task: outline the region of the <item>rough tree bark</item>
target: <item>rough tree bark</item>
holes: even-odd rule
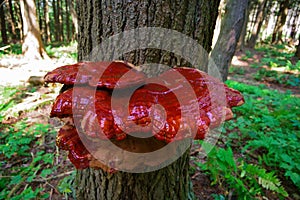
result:
[[[252,30],[251,36],[248,43],[248,47],[253,48],[254,48],[255,45],[259,34],[265,17],[266,15],[266,10],[265,10],[267,6],[267,0],[264,0],[259,3],[258,13],[257,11],[257,13],[256,20],[254,26]]]
[[[273,44],[281,42],[280,43],[284,42],[282,40],[282,38],[283,28],[285,24],[288,12],[288,10],[290,2],[289,0],[284,0],[280,3],[279,14],[279,15],[276,21],[276,24],[274,30],[273,29],[272,42]]]
[[[78,11],[79,28],[78,33],[78,55],[79,61],[83,59],[106,38],[126,30],[130,30],[139,27],[161,27],[176,30],[190,36],[203,46],[205,50],[209,52],[211,50],[212,38],[218,11],[219,0],[205,1],[207,0],[197,0],[155,1],[150,0],[118,2],[110,0],[109,1],[79,0],[77,5]],[[117,172],[113,174],[109,174],[100,169],[95,169],[91,168],[83,170],[77,170],[76,182],[77,184],[76,193],[77,199],[104,199],[111,200],[128,199],[132,200],[139,199],[151,200],[162,199],[194,199],[189,176],[189,150],[187,150],[179,159],[172,164],[164,168],[157,171],[145,173],[137,173]],[[179,63],[180,65],[185,62],[179,59],[173,54],[152,49],[146,49],[133,51],[125,55],[124,59],[136,65],[147,63],[157,63],[166,64],[171,67]],[[156,71],[160,69],[152,69]]]
[[[8,44],[8,39],[7,34],[6,23],[4,9],[4,5],[5,1],[4,0],[0,0],[0,15],[1,27],[1,31],[2,43],[4,44]]]
[[[237,43],[239,39],[242,29],[245,16],[246,9],[248,5],[248,0],[234,1],[236,0],[228,0],[226,7],[226,11],[222,22],[220,34],[217,42],[214,48],[211,53],[211,57],[214,61],[217,66],[218,67],[224,81],[227,80],[228,70],[229,67],[236,48]]]
[[[22,46],[22,51],[25,57],[29,58],[30,59],[36,59],[49,58],[44,48],[41,37],[36,15],[36,9],[35,5],[34,0],[21,0],[20,3],[21,10],[23,22],[23,26],[24,40]]]

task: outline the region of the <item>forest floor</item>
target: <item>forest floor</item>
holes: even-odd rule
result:
[[[247,49],[243,52],[237,52],[233,58],[229,72],[228,80],[238,81],[237,82],[255,86],[264,85],[268,88],[272,90],[276,90],[282,93],[290,92],[294,97],[300,97],[300,89],[299,84],[300,78],[299,71],[295,70],[283,70],[274,68],[272,69],[262,61],[266,57],[268,57],[264,51],[258,51],[251,49]],[[194,185],[195,193],[198,199],[221,199],[217,195],[213,197],[212,194],[222,194],[228,198],[226,199],[239,199],[239,198],[232,196],[233,190],[229,191],[225,184],[223,185],[211,185],[212,181],[209,175],[196,171],[192,176],[192,180]],[[279,197],[275,195],[271,192],[267,192],[265,197],[262,199],[279,199]],[[298,59],[293,57],[291,58],[280,58],[283,59],[290,60],[292,64],[296,64]],[[297,191],[293,198],[286,197],[285,199],[300,199],[300,193]],[[243,156],[238,150],[233,152],[236,158],[243,157]],[[199,149],[197,145],[194,145],[192,151],[194,156]],[[291,187],[291,183],[287,182],[282,184],[287,188]],[[292,79],[295,77],[297,78],[288,83],[288,79]],[[291,191],[295,191],[298,189],[293,187],[292,186]],[[218,146],[223,146],[223,144],[219,142]],[[284,80],[278,79],[282,76]],[[266,72],[261,75],[261,71]],[[253,162],[257,162],[254,158]],[[193,160],[190,164],[193,165]]]
[[[59,85],[45,85],[39,82],[28,83],[29,78],[34,76],[39,77],[44,76],[45,73],[61,65],[76,62],[70,58],[56,59],[42,61],[30,62],[26,60],[22,60],[20,56],[7,56],[0,59],[0,85],[6,86],[23,85],[21,91],[23,91],[22,95],[15,94],[14,97],[18,105],[6,111],[0,127],[0,132],[6,132],[16,123],[25,119],[26,122],[42,124],[50,124],[50,127],[45,128],[45,132],[51,130],[51,134],[47,134],[36,136],[38,141],[42,141],[43,145],[39,143],[30,143],[31,153],[32,159],[36,159],[37,151],[43,151],[44,156],[53,154],[54,161],[46,162],[45,160],[40,164],[38,164],[39,168],[29,168],[35,172],[34,176],[28,172],[22,172],[25,176],[25,178],[20,177],[23,181],[31,177],[27,184],[16,180],[8,182],[4,181],[5,178],[11,178],[9,174],[17,172],[15,167],[19,166],[26,167],[31,166],[32,162],[28,157],[22,157],[18,152],[9,156],[9,159],[0,153],[0,160],[2,167],[0,175],[3,181],[0,185],[7,184],[10,188],[0,194],[12,197],[14,193],[19,194],[31,188],[34,194],[36,188],[43,188],[40,193],[50,199],[72,199],[73,189],[70,185],[74,184],[74,168],[68,159],[65,151],[59,151],[55,146],[55,136],[56,132],[62,124],[59,120],[48,118],[51,109],[51,105],[59,91]],[[251,85],[258,85],[263,84],[272,89],[284,92],[288,90],[295,96],[300,97],[300,91],[298,83],[287,84],[270,76],[261,76],[257,73],[265,66],[254,67],[263,62],[264,52],[250,50],[246,50],[251,56],[241,53],[237,53],[232,62],[232,66],[230,70],[229,79],[244,83]],[[196,169],[191,176],[193,183],[196,197],[199,199],[214,199],[211,194],[222,194],[230,197],[232,191],[227,191],[222,185],[211,185],[211,179],[212,178]],[[41,168],[53,168],[49,171],[45,172],[46,176],[36,176],[41,172]],[[196,144],[192,150],[192,157],[196,157],[199,148]],[[272,192],[266,194],[267,199],[277,199]],[[291,71],[287,72],[279,72],[288,74],[295,73],[297,76],[297,72]],[[15,127],[14,131],[22,131]],[[194,161],[191,161],[191,165],[194,166]],[[29,109],[29,112],[23,111]],[[26,107],[31,104],[31,107]]]

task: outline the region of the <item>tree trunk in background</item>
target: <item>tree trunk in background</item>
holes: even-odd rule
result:
[[[236,49],[236,51],[240,51],[243,52],[245,48],[246,37],[247,33],[247,27],[249,20],[250,6],[250,2],[248,2],[248,5],[246,9],[244,19],[245,17],[242,29],[238,43]]]
[[[300,58],[300,36],[299,34],[299,39],[298,44],[296,48],[295,58],[296,56],[299,60]]]
[[[259,4],[258,12],[257,13],[256,20],[254,26],[252,30],[251,36],[249,40],[248,45],[250,48],[254,48],[255,45],[261,29],[264,19],[266,15],[267,0],[262,0]]]
[[[62,2],[61,0],[57,0],[57,6],[56,11],[57,9],[58,23],[57,25],[58,29],[59,41],[62,42],[64,41],[63,23],[63,19],[62,6]]]
[[[8,44],[7,30],[6,26],[6,22],[4,10],[4,2],[5,4],[4,0],[0,0],[0,13],[1,27],[1,31],[2,43],[4,44]]]
[[[249,14],[250,12],[249,21],[249,26],[248,24],[249,30],[247,31],[251,32],[252,32],[252,31],[254,27],[258,11],[259,11],[259,4],[258,6],[259,1],[250,1],[250,5],[249,10],[250,10]],[[249,37],[247,41],[250,39]]]
[[[283,28],[285,24],[288,12],[289,2],[289,0],[285,0],[280,3],[279,15],[277,19],[275,27],[273,33],[272,38],[272,42],[273,44],[281,42],[279,43],[282,43],[283,42],[282,37]]]
[[[17,15],[18,20],[17,21],[17,29],[19,32],[20,41],[23,42],[23,38],[24,40],[23,35],[24,35],[23,32],[23,22],[21,10],[20,6],[20,2],[15,2],[15,7]]]
[[[218,11],[219,13],[217,18],[216,25],[214,31],[214,33],[212,45],[212,49],[213,49],[216,43],[220,33],[221,25],[222,20],[225,12],[226,0],[221,0],[219,6]]]
[[[291,25],[291,29],[292,29],[290,33],[290,41],[292,41],[296,39],[297,32],[296,27],[297,29],[297,23],[300,12],[300,8],[298,7],[294,10],[293,17],[293,21]]]
[[[17,39],[16,28],[15,29],[16,22],[13,10],[13,7],[12,0],[8,0],[9,10],[10,15],[11,19],[11,29],[12,39],[15,40]]]
[[[211,49],[213,32],[218,14],[218,10],[219,0],[205,1],[207,0],[178,0],[173,2],[169,1],[156,1],[146,0],[142,2],[138,1],[128,1],[128,3],[116,3],[110,0],[109,1],[79,0],[77,5],[78,11],[79,26],[78,35],[78,57],[79,61],[83,60],[95,48],[104,40],[115,34],[120,33],[125,30],[130,30],[139,27],[162,27],[179,31],[193,38],[197,41],[209,52]],[[189,174],[189,150],[187,150],[179,159],[172,164],[162,169],[153,172],[145,173],[135,173],[117,172],[113,174],[109,174],[100,169],[95,169],[91,168],[83,170],[77,170],[76,183],[76,195],[79,200],[87,199],[132,200],[181,199],[183,200],[194,199]],[[136,65],[147,63],[159,63],[174,67],[174,63],[178,63],[174,55],[165,53],[161,55],[161,51],[154,49],[144,49],[131,52],[124,59]],[[154,75],[159,69],[147,67],[149,73]]]
[[[65,0],[65,5],[66,21],[66,34],[67,38],[66,36],[68,43],[70,40],[70,25],[69,18],[70,20],[69,15],[70,11],[69,6],[70,2],[69,0]]]
[[[246,9],[248,5],[248,0],[242,0],[238,1],[232,0],[228,0],[227,2],[225,15],[222,22],[220,35],[214,49],[212,50],[211,57],[214,61],[218,68],[222,76],[223,81],[227,80],[228,73],[228,69],[231,63],[232,58],[234,54],[236,47],[238,41],[241,33],[244,21]]]
[[[20,4],[23,21],[23,26],[24,40],[22,46],[22,51],[25,57],[29,58],[30,59],[34,59],[49,58],[44,48],[41,37],[38,24],[37,22],[36,11],[34,0],[20,0]]]
[[[50,27],[49,11],[49,1],[47,0],[42,1],[44,2],[44,7],[45,23],[44,21],[45,27],[45,32],[46,42],[49,43],[51,42]]]
[[[76,39],[78,34],[78,19],[77,14],[74,8],[74,4],[73,3],[75,2],[71,1],[70,2],[70,11],[71,17],[75,31],[73,32],[76,34],[73,34],[72,40]]]
[[[39,27],[40,33],[42,37],[43,33],[42,19],[43,15],[42,17],[41,6],[40,4],[42,3],[39,1],[34,1],[36,2],[37,14]]]
[[[59,41],[59,20],[57,8],[57,2],[58,1],[54,0],[52,2],[53,13],[54,17],[54,24],[55,22],[54,27],[55,41]]]

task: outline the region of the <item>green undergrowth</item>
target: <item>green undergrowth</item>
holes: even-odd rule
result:
[[[1,48],[3,49],[1,50],[0,51],[0,58],[5,55],[12,54],[13,54],[17,55],[22,54],[22,45],[20,44],[11,44],[9,45],[8,45],[0,47]]]
[[[52,43],[45,45],[45,47],[47,54],[51,57],[61,58],[63,57],[68,58],[72,58],[75,60],[77,60],[77,44],[76,42],[73,42],[69,43]],[[3,50],[0,50],[0,58],[6,55],[18,55],[22,54],[22,45],[20,44],[9,44],[11,45],[3,46],[2,45]]]
[[[223,148],[219,147],[214,147],[207,157],[206,162],[202,163],[197,163],[201,170],[209,174],[212,180],[212,184],[216,184],[225,188],[228,192],[231,191],[241,199],[250,199],[263,197],[268,190],[274,193],[277,197],[281,199],[287,196],[293,197],[300,189],[300,152],[299,148],[300,138],[300,98],[294,97],[290,92],[282,93],[275,90],[267,89],[265,85],[253,86],[232,81],[226,81],[229,86],[242,92],[245,98],[245,104],[239,107],[233,107],[234,119],[225,123],[223,130],[222,141],[226,141]],[[215,199],[221,198],[216,194]]]
[[[253,77],[257,80],[263,80],[267,79],[269,81],[290,86],[300,86],[300,60],[292,62],[292,59],[295,53],[286,49],[286,45],[266,45],[262,46],[257,46],[256,51],[263,53],[263,57],[260,61],[259,66],[266,66],[269,68],[260,68]]]
[[[58,153],[55,146],[55,139],[57,130],[46,122],[45,123],[37,122],[32,122],[31,118],[21,117],[17,114],[9,117],[5,115],[9,109],[13,109],[19,105],[26,96],[32,92],[36,92],[37,88],[33,87],[16,86],[12,87],[5,87],[1,86],[0,105],[0,186],[0,199],[26,200],[29,199],[49,199],[50,196],[49,191],[54,190],[62,196],[64,195],[67,198],[74,193],[70,181],[74,180],[74,173],[70,173],[65,176],[58,176],[59,178],[54,177],[62,171],[61,166],[54,163],[58,158]],[[58,180],[57,184],[54,186],[49,182],[52,180]],[[33,108],[28,108],[28,111],[21,112],[28,112]]]
[[[73,43],[65,44],[59,44],[61,45],[54,44],[50,44],[46,46],[46,50],[47,54],[51,57],[62,58],[71,58],[75,60],[77,60],[77,55],[78,57],[77,50],[77,43],[75,42],[71,42]]]

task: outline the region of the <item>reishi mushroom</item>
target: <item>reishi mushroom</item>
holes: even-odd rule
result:
[[[57,117],[69,121],[58,132],[56,143],[60,149],[69,151],[68,157],[77,169],[88,168],[95,160],[83,144],[78,132],[83,133],[88,139],[95,138],[103,140],[114,140],[118,141],[125,140],[129,134],[136,132],[147,133],[152,133],[155,139],[167,143],[186,138],[204,139],[210,128],[218,127],[224,120],[230,120],[233,116],[231,107],[243,105],[244,99],[240,92],[227,87],[225,84],[203,72],[194,68],[176,67],[168,70],[157,77],[147,78],[145,74],[134,69],[132,64],[122,61],[115,61],[111,62],[84,62],[60,67],[46,74],[44,80],[51,83],[57,82],[67,85],[67,89],[57,96],[49,117]],[[113,115],[117,112],[111,104],[113,90],[125,90],[134,87],[138,87],[131,96],[127,97],[125,92],[125,99],[129,98],[128,106],[121,97],[117,97],[117,108],[119,115]],[[219,98],[218,93],[222,87],[226,102],[220,103],[216,102]],[[73,123],[75,118],[80,119],[80,127],[75,127]],[[183,118],[184,113],[194,113],[198,115],[191,115],[191,118]],[[186,89],[184,84],[189,84],[193,91]],[[195,131],[195,136],[189,134],[191,128]],[[97,70],[102,72],[99,79]],[[199,108],[189,108],[193,104]],[[190,127],[192,123],[197,127]],[[178,99],[179,95],[183,100]],[[72,87],[76,84],[76,88]]]

